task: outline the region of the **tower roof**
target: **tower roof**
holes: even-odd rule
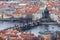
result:
[[[49,13],[49,11],[47,7],[46,8],[44,11],[44,13]]]

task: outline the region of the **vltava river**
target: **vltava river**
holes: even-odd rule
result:
[[[48,25],[48,27],[44,25],[39,25],[41,26],[38,26],[32,29],[25,31],[26,33],[30,33],[30,32],[35,34],[36,36],[40,33],[37,32],[41,32],[39,31],[43,32],[47,30],[50,31],[58,31],[56,30],[60,31],[60,27],[59,27],[56,25]],[[14,27],[16,25],[20,25],[22,23],[16,22],[4,22],[0,21],[0,30],[2,30],[10,27]]]

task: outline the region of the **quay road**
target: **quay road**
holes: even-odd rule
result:
[[[1,18],[0,21],[15,21],[16,20],[17,21],[21,19],[16,18]]]
[[[39,19],[35,21],[29,20],[33,22],[30,22],[31,24],[34,23],[46,24],[50,25],[53,24],[58,24],[58,23],[53,21],[47,22],[46,21],[44,22],[40,21],[43,20],[43,21],[47,19],[40,19],[42,20]],[[21,19],[17,18],[7,18],[3,19],[0,19],[0,21],[21,21]],[[49,20],[48,18],[47,20]],[[23,20],[23,19],[22,18],[22,20]]]

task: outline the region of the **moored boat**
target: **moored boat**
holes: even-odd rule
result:
[[[12,15],[10,14],[3,14],[3,18],[6,19],[4,18],[8,18],[8,19],[12,17]]]

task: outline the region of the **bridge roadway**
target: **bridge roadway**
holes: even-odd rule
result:
[[[36,24],[40,23],[38,24],[45,25],[57,25],[59,23],[55,22],[44,22],[38,21],[40,22],[35,22]]]

